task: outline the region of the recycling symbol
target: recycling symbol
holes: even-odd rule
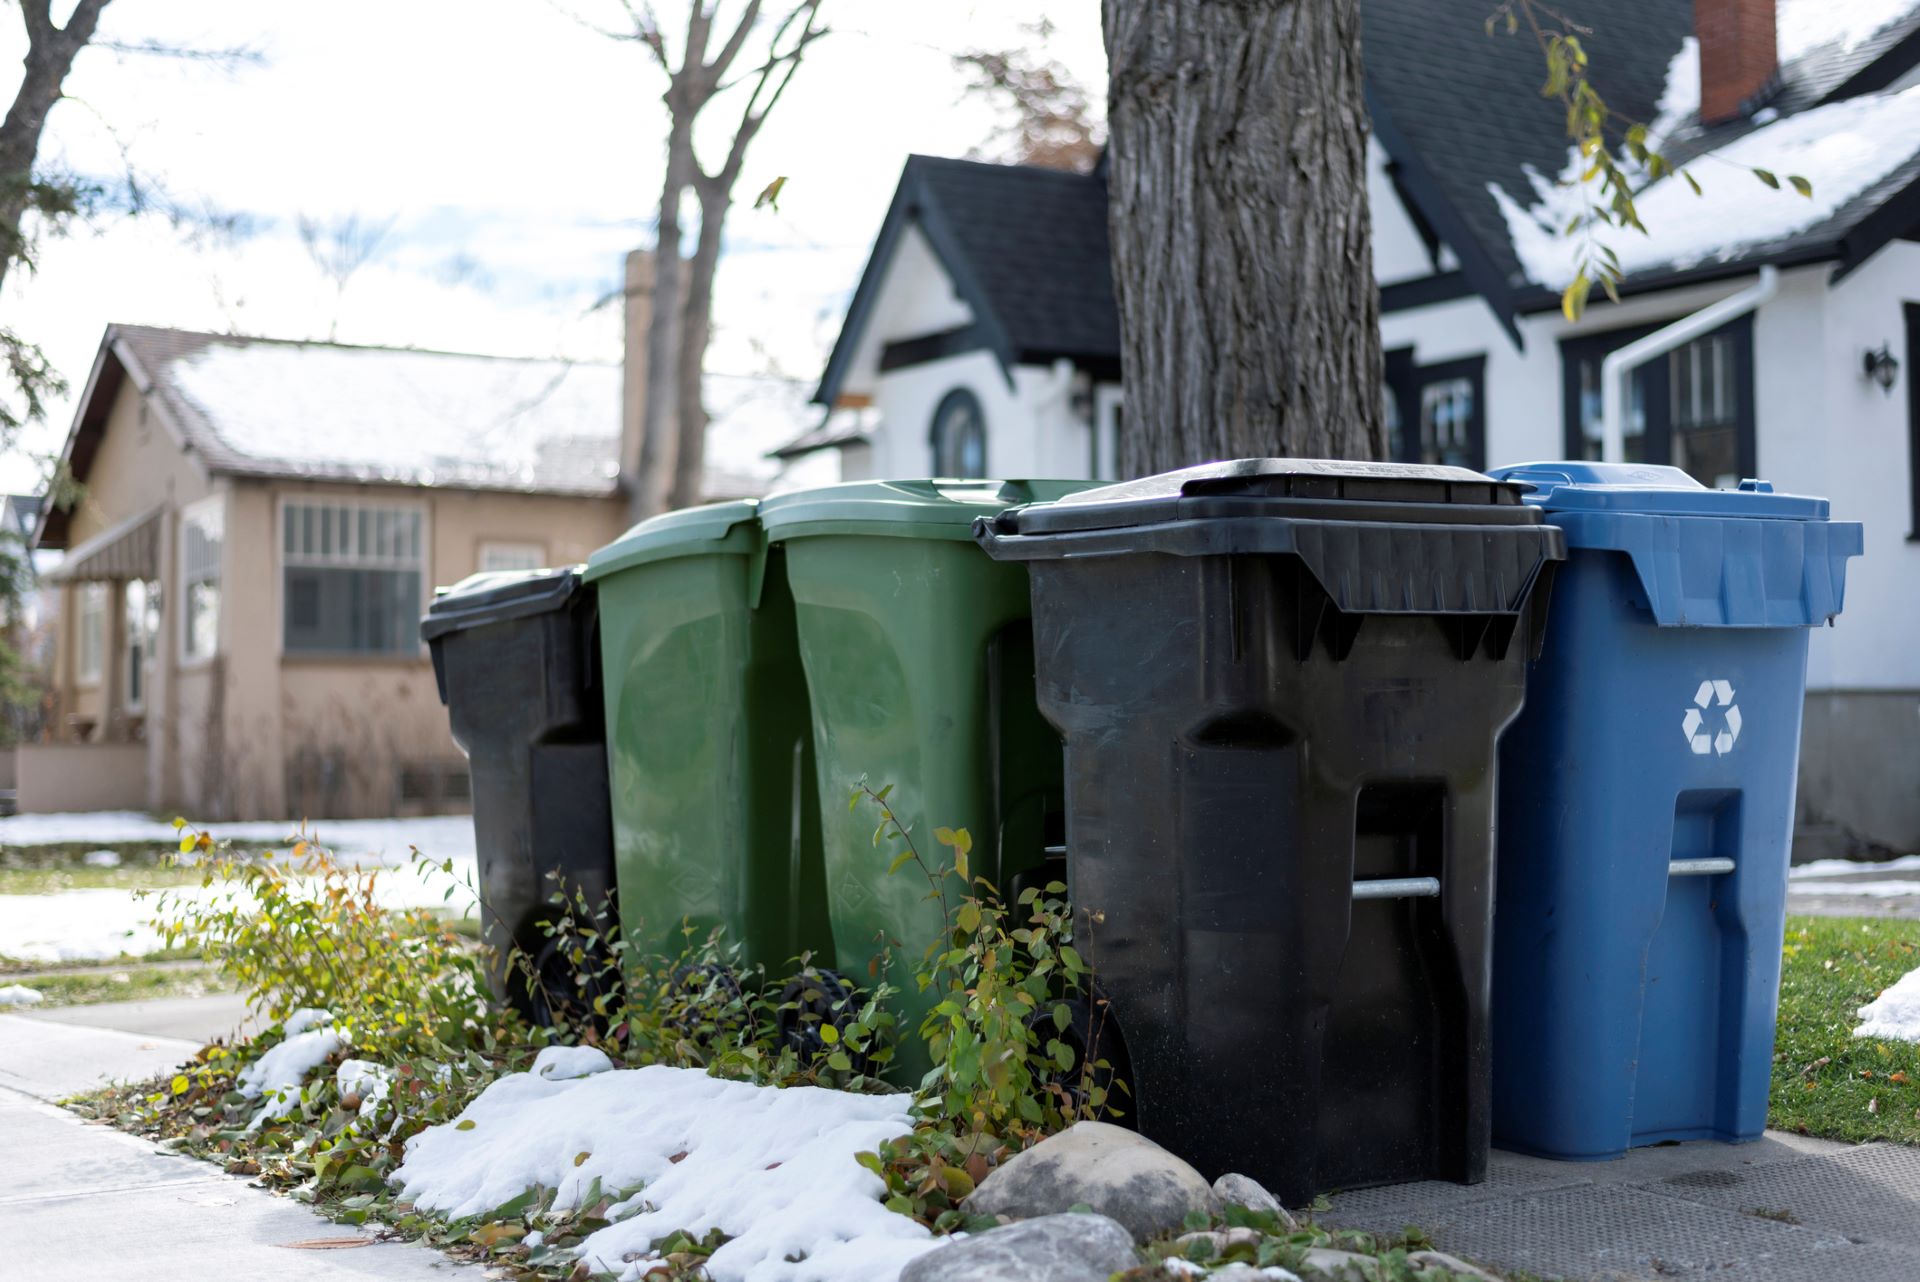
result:
[[[1694,755],[1725,755],[1733,749],[1742,729],[1742,715],[1734,700],[1734,691],[1730,681],[1721,678],[1702,681],[1683,717],[1683,731]],[[1722,709],[1723,727],[1716,733],[1706,730],[1707,714],[1715,705]]]

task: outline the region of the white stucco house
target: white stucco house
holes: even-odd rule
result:
[[[1798,854],[1920,849],[1920,76],[1920,0],[1608,0],[1572,4],[1612,107],[1649,123],[1664,154],[1699,178],[1702,196],[1675,178],[1649,184],[1638,200],[1649,234],[1607,235],[1627,274],[1620,303],[1596,299],[1577,324],[1561,316],[1560,291],[1576,270],[1577,246],[1567,240],[1570,160],[1558,107],[1539,98],[1539,53],[1530,41],[1488,34],[1480,0],[1367,0],[1363,10],[1372,127],[1370,193],[1385,356],[1384,394],[1396,457],[1480,467],[1559,457],[1603,457],[1601,363],[1609,353],[1719,304],[1723,322],[1663,347],[1632,369],[1613,452],[1624,459],[1678,464],[1710,486],[1763,476],[1782,490],[1830,495],[1837,516],[1866,522],[1866,555],[1852,564],[1844,617],[1814,637],[1804,738]],[[777,453],[790,460],[835,449],[844,475],[1113,476],[1124,421],[1107,239],[1105,177],[914,156],[908,163],[816,395],[825,421]],[[1788,175],[1811,182],[1811,198],[1792,191]],[[1779,176],[1777,191],[1753,175],[1756,166]]]

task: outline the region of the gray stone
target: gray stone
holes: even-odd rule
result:
[[[1375,1274],[1373,1257],[1350,1252],[1325,1248],[1310,1248],[1302,1264],[1309,1277],[1323,1277],[1337,1279],[1341,1282],[1370,1282]]]
[[[1133,1268],[1139,1261],[1131,1233],[1118,1222],[1102,1215],[1078,1213],[1041,1216],[969,1236],[916,1257],[900,1274],[900,1282],[1106,1282],[1112,1274]]]
[[[1275,1213],[1283,1226],[1289,1229],[1298,1228],[1297,1222],[1272,1194],[1263,1186],[1251,1178],[1237,1173],[1227,1173],[1216,1180],[1211,1188],[1216,1207],[1238,1206],[1251,1211]]]
[[[1297,1275],[1278,1266],[1268,1266],[1263,1269],[1241,1262],[1236,1262],[1206,1275],[1208,1282],[1303,1282]]]
[[[1407,1256],[1407,1262],[1416,1268],[1430,1270],[1442,1270],[1458,1276],[1475,1279],[1479,1282],[1500,1282],[1493,1274],[1458,1258],[1436,1250],[1424,1250],[1411,1253]]]
[[[1245,1227],[1231,1227],[1223,1229],[1196,1231],[1180,1235],[1174,1242],[1183,1249],[1197,1242],[1203,1241],[1209,1244],[1216,1256],[1224,1252],[1230,1246],[1243,1243],[1257,1244],[1264,1239],[1259,1231]]]
[[[1187,1214],[1211,1210],[1212,1190],[1191,1165],[1135,1133],[1107,1123],[1083,1121],[1016,1156],[991,1173],[965,1201],[966,1210],[977,1215],[1009,1215],[1018,1219],[1058,1214],[1081,1204],[1118,1221],[1138,1240],[1182,1229]]]

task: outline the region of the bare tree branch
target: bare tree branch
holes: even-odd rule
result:
[[[763,0],[750,0],[733,32],[716,58],[703,69],[711,84],[717,85],[739,53],[751,31],[758,22]]]
[[[195,47],[166,45],[155,41],[122,42],[118,41],[94,41],[94,47],[121,55],[157,57],[190,62],[218,64],[227,68],[264,65],[265,58],[259,49],[251,46],[237,46],[221,49],[204,49]]]

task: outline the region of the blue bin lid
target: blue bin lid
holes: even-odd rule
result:
[[[1491,477],[1533,486],[1523,500],[1549,511],[1610,511],[1666,515],[1813,520],[1827,520],[1831,506],[1826,498],[1777,493],[1767,480],[1743,480],[1737,490],[1710,489],[1677,466],[1571,460],[1520,464],[1488,470]]]
[[[1775,493],[1768,482],[1748,480],[1737,490],[1709,490],[1677,467],[1568,460],[1489,469],[1489,476],[1534,487],[1523,498],[1565,531],[1568,550],[1612,551],[1628,556],[1638,579],[1642,605],[1662,627],[1812,627],[1829,622],[1843,607],[1847,560],[1863,552],[1863,526],[1828,519],[1829,503],[1823,498]]]

